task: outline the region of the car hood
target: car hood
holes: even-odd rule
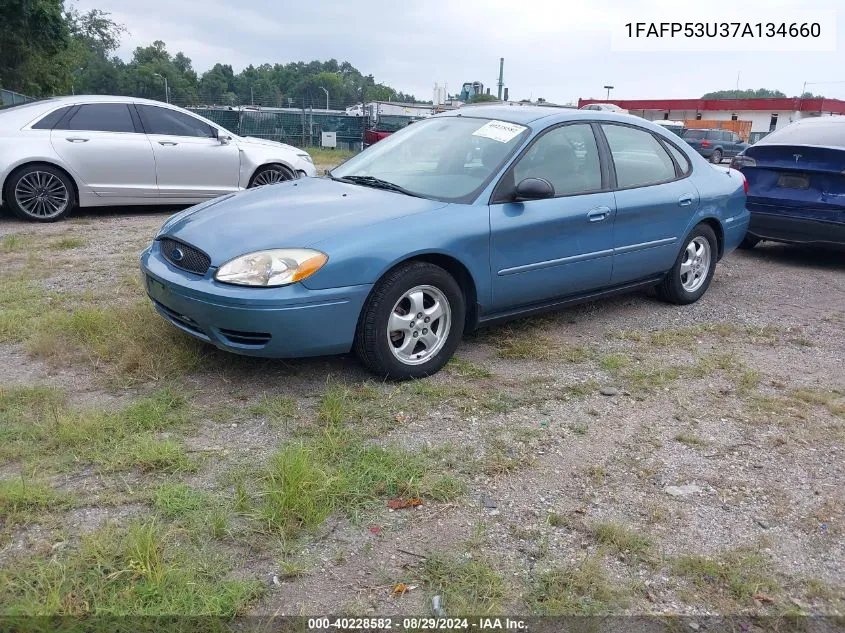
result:
[[[309,247],[332,236],[400,217],[432,210],[446,206],[444,202],[413,197],[398,193],[339,182],[323,178],[306,178],[279,184],[256,188],[210,201],[189,209],[171,218],[162,228],[158,237],[167,236],[197,247],[209,255],[213,265],[218,266],[239,255],[263,249],[289,247]]]

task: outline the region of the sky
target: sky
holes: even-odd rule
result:
[[[171,53],[184,51],[200,74],[217,62],[231,63],[236,72],[250,64],[334,59],[350,62],[363,73],[421,99],[431,100],[434,83],[446,84],[450,93],[459,92],[462,82],[479,80],[495,94],[500,56],[505,58],[504,78],[511,99],[541,98],[558,103],[576,102],[578,98],[603,98],[606,84],[614,86],[611,99],[696,98],[709,91],[739,87],[779,89],[791,96],[799,94],[805,81],[809,91],[845,99],[845,17],[833,14],[840,0],[742,0],[742,19],[757,22],[820,18],[820,27],[836,40],[834,51],[737,51],[706,40],[697,44],[720,50],[630,52],[613,45],[611,32],[620,33],[628,21],[738,20],[729,3],[711,3],[712,7],[685,8],[676,0],[644,0],[634,3],[621,0],[450,0],[424,3],[418,0],[315,0],[294,2],[290,0],[144,0],[77,0],[74,4],[80,11],[99,7],[129,29],[117,54],[128,60],[134,47],[162,39]],[[798,48],[816,45],[810,40],[794,40]]]

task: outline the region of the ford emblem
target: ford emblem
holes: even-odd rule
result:
[[[171,255],[172,260],[176,262],[181,262],[184,258],[184,253],[181,249],[177,247],[173,251]]]

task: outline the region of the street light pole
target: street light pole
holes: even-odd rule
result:
[[[168,82],[166,77],[158,73],[154,73],[154,76],[156,76],[163,79],[165,86],[165,93],[166,103],[170,104],[169,103],[169,95]]]
[[[610,90],[611,90],[615,87],[611,85],[604,85],[606,86],[602,86],[607,90],[607,95],[606,100],[609,100]]]
[[[325,92],[326,96],[326,112],[330,111],[329,110],[329,91],[323,87],[319,87]]]

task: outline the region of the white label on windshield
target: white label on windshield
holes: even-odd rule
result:
[[[477,136],[487,138],[504,143],[507,143],[526,129],[526,127],[521,125],[495,120],[491,120],[474,132],[472,136]]]

